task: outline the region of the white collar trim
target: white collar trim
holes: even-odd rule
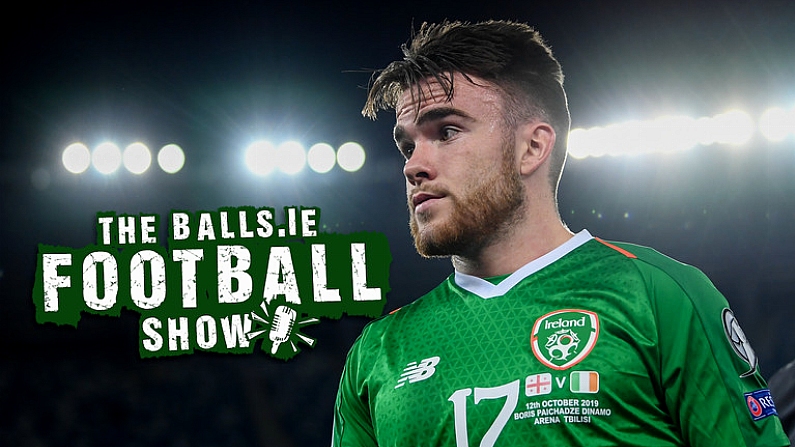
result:
[[[593,238],[587,230],[581,230],[570,239],[550,252],[526,264],[499,283],[495,285],[484,279],[474,276],[455,271],[454,278],[455,283],[462,288],[485,299],[503,295],[525,278],[553,263]]]

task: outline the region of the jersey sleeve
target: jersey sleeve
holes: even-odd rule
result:
[[[368,392],[364,378],[367,370],[362,368],[363,355],[366,350],[363,346],[365,344],[368,331],[367,326],[349,352],[345,364],[339,386],[334,409],[334,421],[331,447],[373,447],[377,446],[368,398]]]
[[[691,446],[788,446],[789,442],[783,430],[765,382],[757,368],[757,358],[730,310],[727,301],[701,271],[658,254],[638,263],[644,275],[657,319],[659,347],[659,374],[657,378],[662,396],[674,423],[678,425],[686,443]]]
[[[783,426],[791,442],[795,442],[795,361],[791,361],[775,373],[768,382],[777,405],[777,410]]]

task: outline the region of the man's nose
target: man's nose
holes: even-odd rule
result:
[[[428,142],[416,142],[415,148],[406,163],[403,170],[404,175],[409,183],[413,185],[417,185],[423,181],[435,178],[436,174],[435,151],[432,143]]]

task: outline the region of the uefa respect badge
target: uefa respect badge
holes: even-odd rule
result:
[[[547,367],[557,370],[565,370],[575,365],[587,357],[596,343],[599,333],[599,318],[595,312],[585,310],[569,309],[564,309],[551,312],[537,319],[534,324],[531,335],[531,344],[533,352],[536,358]]]

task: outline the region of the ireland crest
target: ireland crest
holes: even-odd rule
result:
[[[531,337],[531,344],[534,355],[540,362],[549,367],[558,370],[564,370],[582,361],[592,350],[597,340],[599,333],[599,320],[597,314],[591,311],[571,309],[564,309],[551,312],[537,319],[533,327]]]

